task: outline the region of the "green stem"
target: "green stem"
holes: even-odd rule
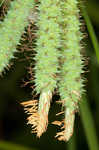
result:
[[[91,19],[95,24],[97,27],[99,24],[99,16],[97,12],[98,8],[99,8],[99,4],[96,4],[98,3],[92,0],[89,1],[91,2],[88,2],[88,4],[86,6],[87,11]]]
[[[81,6],[82,14],[85,20],[89,34],[94,48],[96,54],[98,65],[99,63],[99,44],[97,38],[95,34],[94,29],[93,27],[90,19],[84,6]]]
[[[83,99],[81,104],[80,105],[80,109],[81,117],[82,121],[86,136],[88,143],[89,149],[92,150],[99,150],[98,140],[97,139],[95,127],[94,122],[90,108],[87,100],[86,97],[83,96],[82,100]]]
[[[86,136],[90,150],[98,150],[99,148],[98,142],[96,134],[95,127],[91,112],[89,105],[86,99],[86,97],[83,97],[84,100],[83,101],[80,106],[81,117],[83,125],[85,130]],[[86,10],[82,5],[81,8],[84,18],[85,19],[89,34],[92,41],[93,46],[95,51],[98,64],[99,64],[99,46],[98,41],[96,36],[92,25],[89,17]]]

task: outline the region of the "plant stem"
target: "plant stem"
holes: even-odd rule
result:
[[[90,108],[87,100],[85,96],[83,96],[82,99],[83,99],[81,104],[80,105],[80,109],[81,117],[82,121],[86,136],[88,143],[89,149],[92,150],[99,150],[98,139],[97,139],[95,127],[94,122]]]
[[[90,19],[84,6],[81,6],[81,8],[82,14],[85,20],[89,34],[94,48],[96,54],[98,65],[99,63],[99,44],[97,38],[95,34],[95,32]]]

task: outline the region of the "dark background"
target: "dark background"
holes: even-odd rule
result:
[[[28,68],[31,60],[27,61],[31,54],[31,41],[29,41],[29,32],[28,30],[26,35],[23,35],[26,40],[22,43],[22,41],[20,42],[26,46],[17,46],[19,53],[15,54],[16,59],[11,61],[12,64],[9,70],[6,70],[0,78],[0,142],[0,150],[11,150],[13,146],[16,146],[16,150],[20,149],[15,145],[8,145],[11,144],[16,144],[21,145],[28,148],[26,150],[35,149],[41,150],[46,149],[51,150],[58,149],[56,150],[65,149],[69,149],[73,143],[75,148],[76,146],[76,150],[79,149],[84,150],[88,150],[88,144],[86,138],[86,134],[84,130],[82,121],[81,120],[80,113],[76,114],[76,116],[74,134],[70,141],[67,143],[57,141],[54,137],[54,134],[55,136],[57,130],[55,126],[49,124],[47,132],[43,134],[41,138],[39,139],[33,134],[31,134],[31,128],[30,126],[26,124],[26,115],[24,112],[23,107],[19,103],[23,101],[32,99],[32,87],[31,89],[32,84],[28,83],[25,87],[24,85],[28,82],[30,76],[28,73]],[[85,69],[86,70],[85,75],[86,80],[85,87],[87,96],[87,100],[89,104],[92,113],[93,121],[95,125],[95,129],[97,134],[97,138],[99,139],[99,66],[96,60],[95,52],[92,44],[91,39],[88,33],[86,25],[83,25],[84,31],[87,34],[84,40],[85,52],[87,56],[88,62]],[[99,1],[97,0],[86,0],[85,5],[87,6],[87,10],[96,34],[97,38],[99,38]],[[52,122],[55,118],[55,114],[59,108],[59,106],[54,101],[59,99],[58,95],[54,96],[49,115],[49,122]],[[3,20],[3,8],[6,14],[6,10],[8,6],[9,8],[9,2],[11,1],[5,1],[7,2],[3,4],[0,9],[1,16],[1,20]],[[4,145],[8,144],[6,148],[3,148],[3,143]],[[32,29],[36,27],[35,26],[30,28],[32,32]],[[74,143],[73,137],[75,141]],[[73,150],[73,148],[72,147],[71,150]],[[84,19],[83,22],[85,22]]]

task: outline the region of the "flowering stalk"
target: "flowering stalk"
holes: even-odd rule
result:
[[[59,89],[61,100],[64,110],[65,118],[62,122],[64,125],[65,126],[61,127],[62,131],[58,133],[57,133],[56,137],[60,140],[68,141],[70,138],[73,132],[73,128],[75,115],[75,111],[77,110],[78,102],[79,102],[83,89],[82,91],[83,83],[82,85],[83,80],[81,78],[81,73],[83,73],[82,67],[83,67],[80,51],[81,51],[81,47],[80,42],[82,38],[82,34],[80,31],[80,24],[81,26],[79,19],[79,10],[77,6],[78,2],[77,0],[68,0],[66,1],[64,0],[60,2],[60,3],[62,10],[63,17],[62,24],[62,30],[63,28],[62,37],[62,42],[63,40],[61,51],[62,49],[62,63],[60,76]],[[61,125],[61,123],[59,124],[60,123],[56,121],[54,124]]]
[[[36,113],[38,118],[36,121],[35,117],[33,118],[31,114],[30,119],[31,117],[33,121],[29,121],[29,123],[33,125],[33,124],[36,125],[36,132],[38,137],[39,137],[43,134],[42,133],[46,131],[48,123],[48,114],[52,97],[52,92],[53,94],[55,87],[56,89],[56,81],[57,83],[56,73],[58,73],[58,57],[60,56],[59,53],[58,49],[60,46],[60,28],[58,22],[61,17],[60,12],[59,0],[55,0],[53,3],[53,0],[49,0],[43,1],[44,0],[39,0],[40,3],[37,6],[38,12],[38,19],[36,24],[38,28],[36,35],[37,35],[36,50],[36,55],[34,59],[35,59],[36,63],[35,68],[33,68],[33,72],[35,69],[35,80],[34,78],[35,85],[35,89],[38,95],[39,93],[40,95],[39,102],[37,111]]]
[[[11,1],[11,6],[9,11],[8,11],[7,15],[4,20],[5,21],[1,22],[0,35],[0,72],[1,74],[4,68],[9,66],[9,60],[15,57],[13,55],[14,53],[15,51],[16,53],[16,45],[19,44],[19,41],[23,32],[24,32],[24,28],[28,25],[28,17],[32,9],[34,4],[34,0],[16,0],[12,2]]]

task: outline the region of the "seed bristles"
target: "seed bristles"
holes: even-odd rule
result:
[[[24,106],[25,113],[29,114],[30,115],[27,119],[28,122],[26,123],[32,125],[32,133],[37,133],[38,117],[39,119],[37,111],[38,107],[38,101],[36,100],[32,100],[24,102],[23,102],[20,104]]]
[[[22,102],[21,105],[25,106],[24,107],[25,112],[30,115],[27,119],[29,121],[26,123],[32,125],[32,133],[36,133],[39,138],[42,134],[43,133],[46,131],[48,124],[48,114],[50,106],[50,104],[52,97],[52,92],[48,91],[49,92],[42,92],[40,96],[39,105],[37,100],[31,100],[26,102]]]
[[[74,111],[69,108],[66,108],[65,113],[65,119],[61,121],[56,121],[52,122],[52,124],[60,126],[61,131],[56,134],[55,138],[56,138],[60,141],[68,141],[72,135],[73,134],[74,122],[75,116]]]
[[[42,92],[40,96],[39,106],[38,109],[39,119],[37,129],[37,135],[39,138],[42,134],[43,133],[46,131],[48,124],[48,116],[50,105],[50,104],[52,97],[52,92],[48,91],[49,92]]]

